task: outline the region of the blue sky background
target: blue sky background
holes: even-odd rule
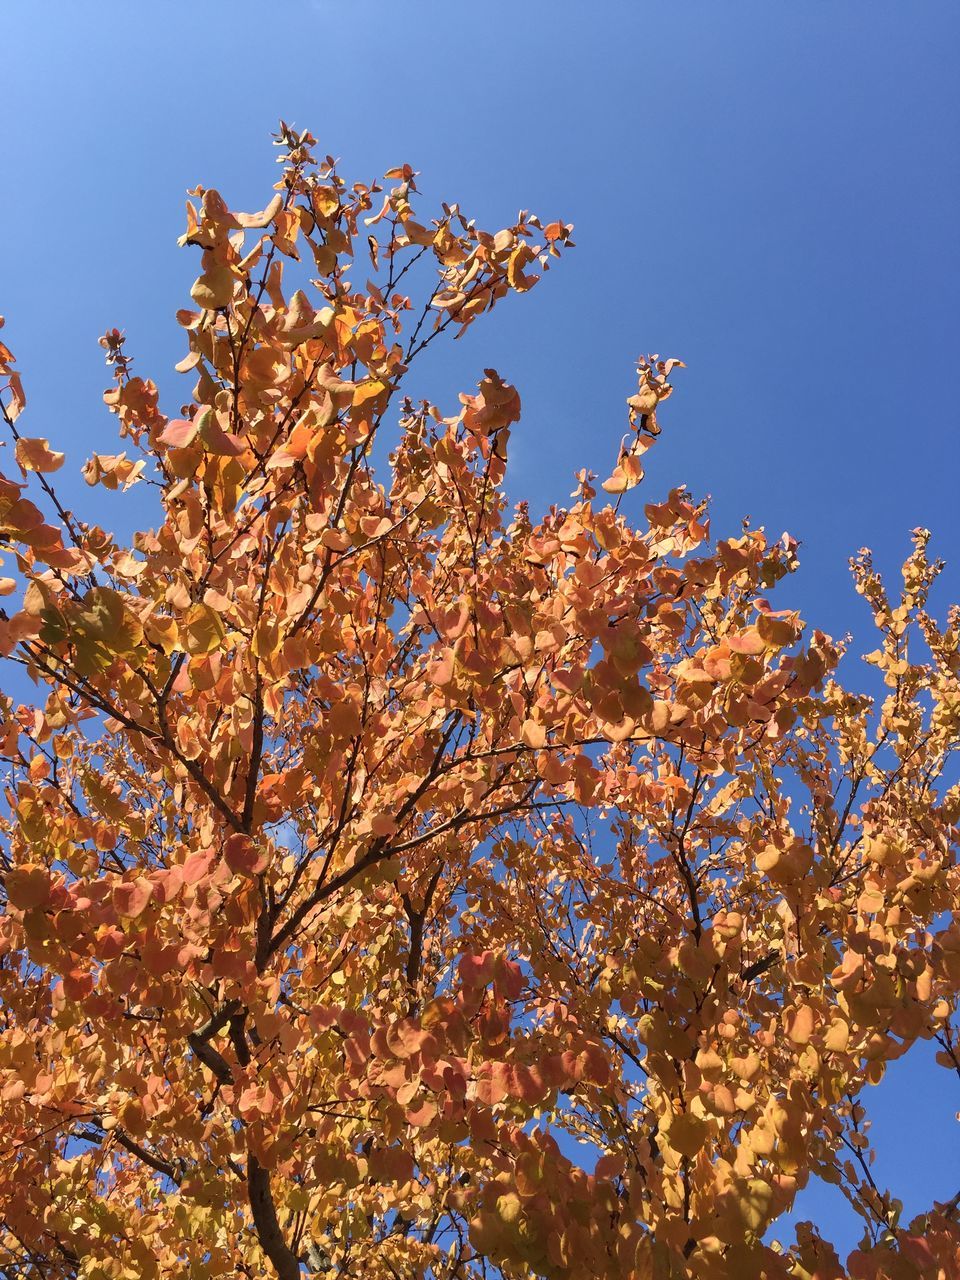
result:
[[[871,649],[867,613],[850,586],[846,558],[864,544],[891,575],[908,552],[911,527],[929,526],[935,553],[952,557],[940,598],[960,599],[957,482],[960,91],[956,77],[960,16],[957,0],[748,0],[535,5],[303,0],[116,5],[4,0],[0,312],[27,379],[30,431],[69,451],[63,490],[92,511],[77,469],[94,449],[113,453],[114,427],[99,398],[107,381],[96,337],[113,324],[126,329],[138,372],[156,379],[173,413],[191,385],[171,370],[186,348],[173,318],[195,275],[196,257],[177,249],[185,191],[199,182],[221,188],[234,208],[262,208],[277,173],[269,136],[279,116],[311,129],[350,179],[368,179],[405,160],[421,171],[425,194],[455,201],[492,229],[511,222],[520,207],[576,223],[577,247],[528,298],[512,300],[455,346],[431,349],[411,388],[450,410],[490,364],[520,388],[525,414],[511,444],[511,494],[539,508],[566,500],[581,465],[608,475],[623,430],[636,355],[650,350],[686,360],[634,508],[680,483],[713,497],[714,533],[736,534],[742,517],[802,540],[802,567],[778,597],[835,636],[852,630]],[[904,1199],[908,1216],[960,1186],[955,1082],[918,1049],[872,1095],[879,1177]],[[860,1235],[834,1190],[810,1188],[797,1207],[848,1248]],[[96,518],[110,527],[130,527],[132,519],[98,490]]]

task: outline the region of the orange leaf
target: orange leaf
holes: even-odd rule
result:
[[[816,1024],[814,1010],[810,1005],[804,1004],[786,1014],[786,1028],[789,1039],[795,1044],[801,1046],[806,1045],[810,1040]]]
[[[3,879],[9,904],[21,910],[29,910],[43,905],[48,901],[50,893],[50,875],[46,868],[37,864],[23,864],[8,871]]]
[[[16,460],[24,474],[31,471],[44,473],[55,472],[63,465],[65,454],[51,450],[47,439],[22,437],[16,442],[15,451]]]

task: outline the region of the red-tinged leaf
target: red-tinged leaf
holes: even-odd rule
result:
[[[580,1052],[577,1061],[577,1078],[599,1086],[605,1085],[609,1079],[610,1071],[609,1063],[605,1054],[599,1046],[591,1045]]]
[[[512,1097],[529,1105],[534,1105],[542,1101],[549,1091],[549,1086],[538,1068],[519,1063],[511,1064],[509,1071],[507,1093]]]
[[[727,635],[725,638],[728,645],[734,652],[746,655],[757,655],[763,653],[766,646],[763,638],[756,628],[749,628],[739,633]]]
[[[384,1031],[383,1043],[391,1054],[400,1059],[409,1058],[435,1043],[431,1033],[407,1019],[388,1026]]]
[[[433,1123],[437,1116],[438,1108],[432,1100],[425,1099],[417,1105],[406,1110],[405,1117],[408,1123],[415,1127],[424,1128]]]
[[[183,884],[192,885],[197,883],[209,874],[214,860],[214,854],[208,850],[190,855],[182,865]]]
[[[46,867],[36,864],[23,864],[8,871],[3,878],[3,882],[9,904],[20,910],[28,910],[45,905],[50,898],[50,874]]]
[[[396,1099],[399,1105],[405,1108],[409,1106],[414,1099],[420,1092],[422,1087],[420,1083],[419,1079],[412,1079],[407,1081],[397,1090]]]
[[[223,853],[225,862],[233,873],[249,876],[258,875],[266,869],[269,861],[266,851],[251,837],[242,833],[232,833],[224,843]]]
[[[505,1062],[490,1062],[482,1064],[477,1074],[475,1084],[475,1095],[478,1101],[487,1106],[494,1106],[508,1096],[511,1080],[510,1068]]]
[[[226,431],[220,424],[214,411],[206,408],[196,418],[197,434],[206,452],[220,457],[236,457],[242,454],[245,448],[243,443],[236,435]]]
[[[618,1153],[604,1155],[597,1160],[594,1170],[594,1175],[598,1178],[612,1178],[617,1176],[624,1170],[626,1163],[624,1155]]]
[[[63,976],[63,991],[67,998],[74,1001],[80,1001],[86,998],[93,991],[94,981],[92,973],[86,970],[75,968]]]
[[[468,987],[485,985],[493,979],[495,960],[493,952],[487,951],[481,954],[466,954],[461,957],[458,966],[458,970],[461,982]]]
[[[263,1101],[262,1093],[258,1086],[250,1084],[240,1094],[237,1101],[238,1110],[245,1116],[257,1115],[261,1110]]]
[[[523,972],[519,964],[504,957],[500,956],[495,959],[494,970],[496,982],[498,987],[509,1000],[517,1000],[522,993],[524,982]]]
[[[179,419],[171,419],[158,438],[160,442],[172,448],[184,448],[190,445],[197,436],[199,427],[195,420]]]
[[[173,901],[183,888],[185,878],[183,867],[179,865],[175,865],[165,871],[155,874],[153,878],[155,899],[160,902],[165,903]]]
[[[559,1064],[562,1071],[564,1080],[570,1082],[579,1082],[582,1064],[578,1056],[574,1051],[566,1050],[560,1055]]]
[[[446,650],[441,658],[435,661],[431,666],[430,677],[433,683],[440,687],[445,687],[453,682],[455,667],[455,657],[452,650]]]
[[[113,891],[113,904],[119,916],[126,918],[135,918],[141,915],[153,897],[153,883],[144,877],[140,877],[135,880],[122,882],[115,885]]]
[[[394,835],[399,828],[393,816],[389,814],[377,813],[372,816],[370,822],[370,830],[373,835],[379,837],[388,837]]]

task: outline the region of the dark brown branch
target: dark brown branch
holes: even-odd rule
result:
[[[778,951],[772,951],[765,956],[753,962],[741,970],[739,976],[742,982],[749,983],[762,975],[782,960],[782,953]]]
[[[226,1059],[208,1042],[241,1011],[237,1001],[231,1001],[210,1018],[204,1026],[187,1037],[188,1044],[195,1055],[213,1074],[220,1084],[231,1084],[234,1076]]]
[[[262,1166],[254,1155],[249,1154],[247,1164],[247,1182],[249,1202],[260,1245],[272,1264],[281,1280],[300,1280],[300,1263],[296,1255],[288,1246],[281,1230],[272,1194],[268,1171]]]
[[[179,1185],[182,1179],[175,1165],[152,1153],[127,1135],[121,1128],[115,1128],[109,1135],[103,1131],[82,1131],[76,1134],[77,1138],[97,1144],[102,1142],[107,1136],[111,1136],[115,1142],[155,1171]]]

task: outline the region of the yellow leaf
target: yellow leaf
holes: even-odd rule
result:
[[[225,630],[218,614],[206,604],[198,603],[189,610],[181,627],[181,637],[185,651],[192,655],[203,655],[214,651],[219,647],[225,637]]]
[[[771,1182],[751,1177],[746,1183],[739,1204],[740,1216],[747,1227],[754,1232],[760,1232],[767,1224],[773,1193]]]
[[[687,1112],[673,1117],[666,1136],[670,1147],[678,1153],[692,1158],[699,1152],[707,1138],[708,1126],[704,1120]]]
[[[849,1040],[849,1026],[844,1020],[838,1018],[831,1023],[824,1038],[824,1045],[827,1050],[833,1052],[842,1052],[846,1050]]]
[[[496,1204],[498,1214],[502,1221],[509,1225],[517,1222],[520,1217],[522,1208],[519,1196],[514,1192],[509,1192],[498,1197]]]
[[[356,387],[353,396],[353,403],[355,407],[361,407],[369,401],[374,400],[388,390],[387,384],[378,379],[361,381]]]
[[[159,646],[167,656],[176,648],[179,636],[177,625],[174,618],[152,615],[144,619],[144,628],[145,634],[150,643]]]
[[[768,844],[757,856],[755,860],[755,864],[758,870],[763,873],[767,873],[775,867],[780,859],[780,852],[773,844]]]
[[[207,310],[214,310],[228,306],[232,300],[237,278],[227,265],[215,263],[208,267],[194,283],[190,291],[192,297],[197,304]]]

